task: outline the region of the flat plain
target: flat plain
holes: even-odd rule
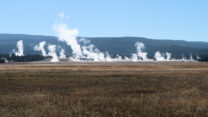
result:
[[[66,62],[62,63],[20,63],[0,64],[0,116],[3,117],[82,117],[172,117],[176,116],[181,117],[193,117],[198,116],[203,117],[208,117],[208,63],[190,62],[163,62],[117,63],[75,63]]]

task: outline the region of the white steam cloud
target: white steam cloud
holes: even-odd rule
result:
[[[59,62],[58,57],[56,53],[56,45],[48,45],[48,49],[49,51],[48,55],[52,57],[51,62]]]
[[[47,56],[46,52],[44,48],[44,47],[46,43],[46,41],[43,41],[38,44],[40,45],[35,45],[34,50],[37,51],[41,51],[41,52],[43,56]]]
[[[78,59],[82,57],[82,53],[81,48],[77,40],[77,38],[76,38],[79,33],[77,29],[72,29],[72,30],[67,27],[67,24],[55,24],[53,27],[54,30],[57,36],[59,41],[66,42],[66,44],[70,46],[72,50],[73,56],[73,58]]]
[[[147,58],[147,53],[142,50],[146,47],[145,46],[143,43],[139,42],[138,41],[135,45],[137,49],[137,54],[139,58],[139,60],[148,61],[150,60]],[[134,54],[132,57],[135,56]],[[134,57],[134,59],[135,59],[135,58]]]
[[[45,48],[44,48],[46,44],[46,41],[43,41],[41,42],[37,45],[34,46],[34,50],[37,51],[41,51],[42,56],[46,56],[44,57],[49,56],[51,56],[52,57],[51,62],[59,62],[58,58],[62,59],[65,58],[66,58],[65,51],[62,47],[59,54],[60,56],[59,57],[57,56],[56,51],[57,46],[55,45],[48,45],[48,49],[49,51],[47,55],[46,51]]]
[[[23,41],[21,40],[17,42],[17,51],[15,51],[15,55],[18,56],[24,56],[23,51],[24,53]]]
[[[168,56],[167,59],[164,54],[162,54],[158,51],[156,52],[154,57],[156,61],[168,61],[170,55],[168,54],[169,55],[165,55]],[[167,54],[167,53],[166,52],[166,54]]]
[[[60,52],[60,54],[59,58],[63,59],[66,58],[65,52],[66,51],[62,48]]]
[[[90,41],[83,38],[82,38],[80,42],[83,42],[84,45],[80,48],[82,48],[82,54],[83,52],[81,60],[82,59],[92,60],[96,62],[102,61],[105,61],[106,60],[105,58],[105,54],[99,51],[99,49],[97,49],[94,45],[90,43]]]

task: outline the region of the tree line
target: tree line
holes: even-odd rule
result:
[[[21,56],[17,56],[14,54],[0,54],[0,63],[15,62],[23,62],[38,61],[46,59],[45,58],[44,56],[40,55],[29,55]]]

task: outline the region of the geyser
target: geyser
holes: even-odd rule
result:
[[[24,52],[23,42],[24,41],[20,40],[18,41],[16,47],[17,45],[17,51],[15,51],[15,55],[18,56],[24,56],[23,52]]]
[[[46,41],[43,41],[38,44],[40,45],[35,45],[34,50],[37,51],[41,51],[42,55],[43,56],[47,56],[46,52],[44,47],[46,43]]]

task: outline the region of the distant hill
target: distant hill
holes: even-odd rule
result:
[[[94,44],[99,50],[103,52],[108,51],[111,56],[115,56],[118,54],[122,56],[131,56],[131,54],[136,52],[136,49],[134,45],[136,42],[140,42],[144,43],[146,47],[145,50],[148,54],[148,57],[152,58],[153,57],[155,52],[157,51],[164,52],[168,52],[172,53],[174,58],[179,58],[183,55],[188,57],[191,53],[195,58],[198,54],[198,56],[203,57],[208,57],[208,42],[191,42],[179,40],[159,40],[151,39],[140,37],[86,37],[86,39],[90,40],[92,44]],[[39,54],[41,53],[33,50],[33,49],[35,45],[42,41],[46,41],[48,46],[48,44],[54,44],[63,47],[66,51],[68,56],[72,55],[71,54],[71,48],[64,43],[57,40],[57,38],[53,36],[30,35],[29,35],[19,34],[0,34],[0,54],[6,54],[11,53],[13,49],[16,49],[16,42],[20,40],[23,40],[24,44],[24,54],[28,55]],[[46,51],[48,51],[46,46]]]

